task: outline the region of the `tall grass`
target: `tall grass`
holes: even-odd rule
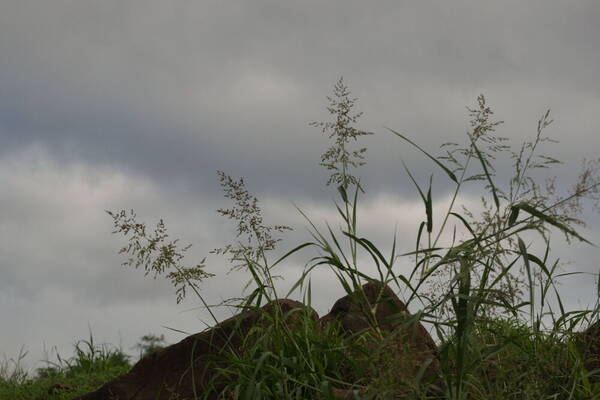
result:
[[[396,238],[387,254],[372,241],[360,235],[358,227],[359,201],[364,189],[359,179],[350,172],[366,163],[366,148],[350,149],[352,143],[368,133],[354,127],[361,114],[353,112],[355,101],[341,79],[336,85],[328,109],[334,118],[332,122],[312,123],[335,141],[321,157],[321,164],[332,172],[328,184],[337,185],[336,209],[342,220],[342,229],[318,229],[307,212],[299,209],[310,227],[312,240],[299,244],[272,262],[271,253],[278,241],[271,234],[289,229],[284,226],[264,226],[257,198],[249,194],[242,179],[236,180],[219,171],[226,197],[234,201],[235,207],[218,212],[237,223],[237,241],[212,252],[228,255],[233,267],[248,270],[251,290],[238,305],[242,309],[258,309],[263,303],[298,292],[308,305],[311,301],[311,273],[316,269],[329,268],[347,293],[361,293],[363,283],[380,282],[408,295],[403,300],[416,311],[413,319],[427,323],[439,344],[442,386],[432,395],[420,371],[410,379],[394,373],[400,360],[384,356],[391,345],[375,319],[376,307],[364,312],[372,328],[368,333],[348,337],[334,328],[323,332],[306,313],[298,329],[290,329],[278,313],[270,326],[258,328],[248,335],[242,350],[231,351],[226,366],[219,369],[219,377],[226,380],[225,397],[236,399],[276,399],[333,398],[335,390],[354,390],[354,398],[440,398],[456,400],[471,399],[581,399],[600,398],[600,387],[591,377],[594,371],[585,371],[574,333],[597,319],[598,309],[566,311],[557,282],[567,274],[551,253],[551,231],[559,231],[568,242],[573,239],[592,244],[574,228],[583,224],[581,200],[598,196],[600,185],[597,165],[588,163],[570,193],[558,194],[552,180],[543,188],[531,174],[533,170],[552,167],[560,161],[538,152],[550,140],[544,133],[551,123],[548,111],[540,118],[533,140],[524,142],[516,152],[496,131],[502,121],[496,121],[483,96],[478,96],[476,107],[469,109],[470,125],[464,147],[454,143],[442,144],[443,155],[436,157],[404,134],[389,128],[398,145],[411,148],[431,160],[434,168],[424,188],[407,165],[403,167],[423,203],[423,220],[416,229],[415,249],[405,249],[400,255]],[[122,252],[131,255],[127,263],[158,274],[170,268],[169,277],[177,287],[178,301],[185,295],[185,286],[192,288],[204,304],[198,281],[207,278],[203,262],[192,268],[181,266],[182,253],[173,242],[166,242],[165,227],[161,220],[153,237],[145,234],[145,226],[123,212],[111,213],[117,233],[134,234]],[[278,293],[273,269],[296,252],[316,251],[307,263],[303,273],[287,293]],[[442,175],[453,189],[450,203],[439,221],[434,220],[433,173]],[[462,189],[474,184],[481,184],[483,213],[477,215],[460,205]],[[506,187],[499,185],[494,160],[508,154],[515,172]],[[376,268],[370,276],[358,262],[366,257]],[[410,260],[413,268],[407,272],[398,267],[398,259]],[[541,253],[534,250],[538,243],[544,244]]]
[[[33,375],[20,364],[27,354],[21,350],[17,359],[3,362],[0,366],[0,399],[15,400],[71,399],[97,389],[102,384],[128,371],[131,366],[129,358],[122,350],[111,345],[95,343],[91,333],[88,340],[79,340],[74,346],[74,355],[66,359],[57,354],[57,361],[45,360],[47,366],[38,368]]]

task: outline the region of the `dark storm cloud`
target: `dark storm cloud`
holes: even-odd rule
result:
[[[368,141],[377,167],[398,169],[397,154],[402,145],[380,127],[384,124],[408,133],[434,148],[442,141],[462,134],[467,126],[464,105],[473,105],[476,95],[484,91],[502,112],[500,117],[520,127],[534,127],[536,118],[547,107],[555,108],[578,144],[591,139],[598,122],[582,123],[574,113],[589,111],[590,101],[599,99],[594,67],[600,64],[596,42],[598,9],[591,3],[516,2],[479,6],[472,2],[454,2],[450,5],[416,5],[412,3],[385,2],[367,8],[362,2],[327,3],[229,2],[167,3],[155,1],[61,2],[12,1],[4,4],[1,17],[0,119],[4,151],[36,141],[45,143],[63,157],[79,157],[89,161],[133,168],[160,179],[207,182],[207,172],[226,168],[249,175],[269,177],[259,182],[295,180],[302,192],[317,185],[311,182],[324,139],[306,123],[328,117],[323,111],[332,83],[342,74],[361,101],[358,106],[365,111],[365,125],[381,134],[379,139]],[[377,183],[383,179],[373,172],[370,177]],[[524,132],[511,133],[518,139]]]

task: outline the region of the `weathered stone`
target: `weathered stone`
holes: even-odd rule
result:
[[[409,387],[414,384],[426,382],[437,386],[441,386],[439,361],[437,351],[437,346],[427,331],[419,321],[411,320],[411,315],[407,308],[388,286],[377,282],[372,282],[366,284],[354,292],[336,301],[329,314],[321,318],[319,322],[322,327],[334,321],[340,323],[342,330],[349,334],[367,333],[372,340],[371,349],[371,355],[375,355],[375,361],[372,365],[372,374],[388,374],[388,377],[372,376],[372,379],[395,379],[399,382],[403,382]],[[420,371],[424,366],[424,371],[421,382],[416,382]]]
[[[578,343],[582,355],[584,366],[587,371],[592,371],[597,370],[594,374],[589,377],[591,382],[600,382],[600,320],[590,326],[583,332],[578,335]]]
[[[222,351],[239,350],[245,336],[252,327],[269,322],[264,320],[264,315],[273,315],[279,306],[283,314],[287,316],[285,322],[289,327],[294,325],[302,319],[299,313],[289,311],[306,307],[301,303],[291,300],[281,299],[268,304],[260,310],[252,310],[244,312],[220,323],[211,329],[188,337],[176,344],[169,346],[147,356],[134,365],[130,372],[119,377],[106,384],[96,391],[80,397],[79,400],[147,400],[188,399],[201,398],[209,391],[208,399],[216,400],[223,387],[221,382],[212,382],[214,367],[223,365]],[[310,310],[317,320],[317,313]]]
[[[83,396],[77,400],[156,400],[205,398],[211,400],[222,400],[230,395],[223,393],[225,382],[216,378],[215,367],[225,367],[229,352],[243,350],[245,339],[253,328],[259,326],[265,327],[272,323],[270,316],[280,309],[286,317],[285,324],[292,329],[303,319],[304,304],[290,300],[277,300],[258,310],[247,311],[224,321],[207,331],[190,336],[178,343],[160,350],[143,358],[127,373],[106,384],[96,391]],[[327,315],[318,321],[321,328],[336,321],[345,335],[360,337],[368,349],[366,370],[357,372],[362,376],[347,376],[346,383],[362,385],[361,396],[370,388],[377,390],[377,385],[388,388],[390,382],[397,383],[404,388],[419,390],[428,384],[439,385],[439,362],[437,356],[437,346],[423,326],[411,316],[406,307],[388,286],[373,282],[365,285],[354,293],[338,300]],[[334,397],[340,399],[355,399],[353,391],[343,387],[333,389]],[[365,357],[364,352],[359,354],[348,354],[348,357]],[[313,310],[309,309],[315,321],[319,318]],[[422,379],[417,379],[419,371],[423,372]],[[410,391],[393,392],[402,395]],[[368,379],[357,382],[364,377]]]

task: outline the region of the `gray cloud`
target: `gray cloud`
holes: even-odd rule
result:
[[[593,67],[599,62],[595,46],[594,8],[546,2],[478,7],[467,1],[450,6],[402,6],[393,1],[368,10],[361,3],[284,5],[266,2],[249,4],[204,2],[175,6],[158,2],[46,3],[10,2],[3,8],[2,36],[12,38],[2,44],[3,121],[8,142],[16,145],[35,140],[46,142],[66,157],[78,157],[132,167],[164,179],[199,177],[197,171],[225,166],[262,175],[284,160],[288,167],[273,175],[273,179],[284,180],[283,171],[304,182],[308,175],[299,172],[315,166],[316,155],[311,144],[319,134],[305,124],[324,115],[325,96],[334,80],[343,73],[359,97],[370,128],[376,130],[383,124],[408,132],[432,145],[444,138],[463,134],[466,124],[465,105],[472,104],[479,91],[489,93],[491,104],[499,108],[499,115],[516,126],[534,127],[535,120],[545,107],[557,108],[562,121],[567,122],[579,143],[591,139],[594,126],[583,126],[574,115],[597,99]],[[398,168],[395,155],[402,146],[389,138],[371,143],[372,151],[386,168]],[[510,134],[518,140],[523,133],[516,129]],[[225,162],[219,154],[229,154]]]
[[[168,283],[141,279],[141,272],[124,270],[116,253],[122,241],[110,234],[111,224],[103,209],[134,208],[148,222],[164,217],[173,233],[195,244],[190,259],[196,259],[231,238],[232,226],[213,212],[223,204],[215,169],[246,178],[251,191],[261,197],[268,220],[293,224],[299,231],[289,236],[290,241],[303,238],[303,222],[289,203],[293,201],[321,220],[335,218],[330,206],[333,191],[323,187],[327,174],[318,166],[319,156],[329,144],[326,137],[307,123],[329,118],[325,108],[333,84],[342,74],[365,113],[360,126],[377,134],[366,139],[368,164],[361,174],[368,190],[365,200],[365,233],[388,245],[397,221],[400,239],[413,243],[413,224],[418,223],[419,200],[399,161],[404,159],[422,183],[434,172],[434,194],[441,204],[449,188],[437,168],[382,127],[387,126],[408,135],[434,154],[443,141],[463,141],[468,126],[466,105],[473,106],[477,95],[483,92],[503,124],[497,132],[518,143],[534,136],[537,119],[550,107],[556,120],[547,133],[562,142],[547,152],[570,163],[556,170],[564,182],[572,182],[582,157],[598,158],[600,124],[595,118],[600,99],[598,46],[600,10],[593,1],[509,1],[485,4],[468,0],[436,5],[386,0],[369,6],[362,2],[257,2],[67,1],[7,0],[0,7],[0,248],[3,258],[0,291],[3,316],[15,312],[13,328],[0,345],[0,352],[9,353],[22,342],[35,348],[43,339],[61,346],[87,333],[87,320],[98,329],[98,334],[113,341],[116,326],[130,342],[166,320],[194,329],[188,314],[170,319],[176,309]],[[594,249],[572,251],[557,245],[557,251],[587,271],[594,271]],[[231,287],[220,282],[207,287],[207,297],[235,296],[246,278],[238,276]],[[474,204],[481,189],[467,186],[466,199]],[[32,330],[35,320],[49,327],[48,333]],[[301,257],[286,267],[291,275],[303,261]],[[225,265],[215,260],[210,267],[223,272]],[[131,314],[140,315],[136,328],[129,321]],[[500,171],[497,180],[505,182],[510,174]],[[318,306],[325,309],[330,299],[322,299]],[[586,232],[598,239],[596,227]],[[330,285],[325,277],[314,285]],[[569,287],[585,287],[581,280]]]

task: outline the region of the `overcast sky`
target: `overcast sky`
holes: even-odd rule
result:
[[[283,250],[309,238],[294,203],[320,222],[339,223],[332,202],[336,192],[326,185],[327,173],[317,164],[329,143],[325,134],[307,124],[329,119],[325,108],[334,83],[343,76],[364,115],[358,127],[376,133],[366,138],[367,164],[360,173],[367,191],[362,203],[361,228],[387,248],[397,227],[400,250],[411,251],[424,210],[401,165],[404,159],[424,186],[430,174],[435,173],[434,197],[441,210],[449,198],[439,169],[384,128],[390,127],[412,138],[436,155],[443,141],[464,141],[468,125],[468,106],[475,106],[477,96],[483,92],[497,119],[504,120],[497,133],[518,143],[533,139],[538,118],[549,108],[555,121],[546,132],[561,143],[543,151],[566,162],[551,173],[569,185],[577,175],[582,158],[598,159],[600,146],[600,6],[597,1],[361,1],[316,1],[2,0],[0,10],[0,353],[13,358],[24,345],[30,367],[43,357],[43,348],[69,356],[76,340],[88,338],[90,328],[96,342],[120,343],[127,352],[145,333],[165,334],[170,344],[185,336],[165,329],[164,325],[191,333],[202,330],[209,319],[193,297],[178,306],[170,283],[145,277],[141,271],[124,268],[117,253],[124,240],[112,234],[112,222],[104,210],[135,209],[140,219],[151,224],[163,217],[171,234],[192,245],[188,264],[192,264],[235,236],[235,226],[214,212],[225,204],[215,171],[222,170],[234,177],[244,176],[249,190],[258,197],[268,224],[289,224],[296,230],[281,243]],[[209,303],[239,295],[247,276],[228,274],[225,260],[209,256],[207,270],[218,275],[202,287]],[[570,247],[556,234],[555,256],[574,263],[568,268],[597,273],[599,249],[578,244]],[[584,307],[595,301],[594,279],[588,275],[564,283],[566,302],[572,307]],[[315,308],[323,314],[342,292],[329,275],[318,273],[313,279]],[[599,218],[586,209],[585,219],[591,224],[581,233],[600,244]],[[308,253],[283,268],[291,280],[313,253]],[[481,191],[468,188],[461,200],[476,205]],[[498,180],[511,174],[500,170]]]

